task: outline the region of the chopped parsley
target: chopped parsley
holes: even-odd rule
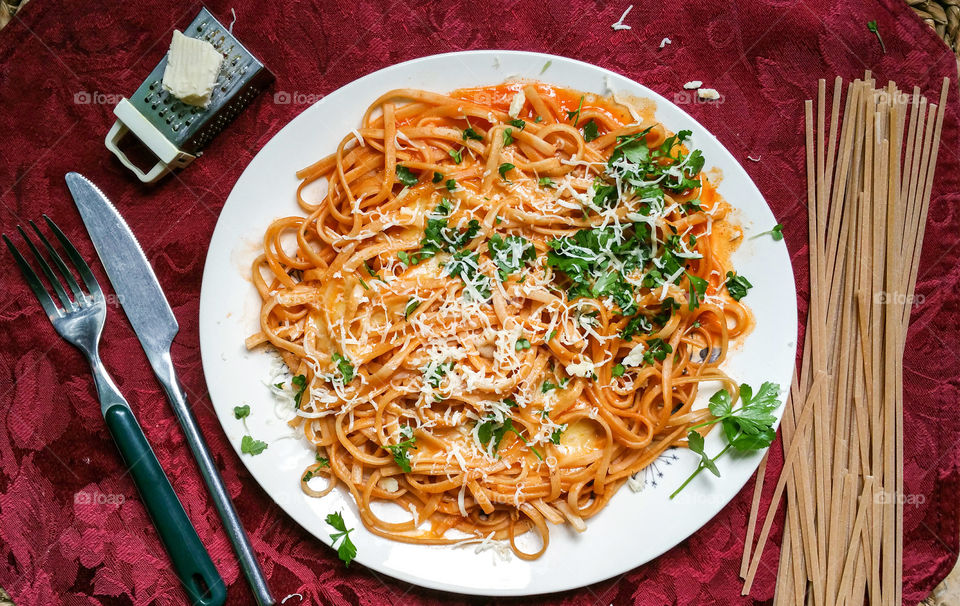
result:
[[[507,417],[502,422],[498,422],[495,417],[492,415],[483,420],[477,427],[476,434],[477,439],[482,447],[492,456],[495,454],[499,459],[498,451],[502,440],[506,434],[512,432],[525,444],[526,444],[539,460],[543,460],[542,456],[514,426],[511,418]]]
[[[547,189],[551,189],[555,187],[555,183],[553,181],[550,177],[540,177],[538,181],[539,187]]]
[[[241,452],[244,454],[249,454],[253,456],[260,454],[268,447],[267,443],[262,441],[253,439],[250,435],[243,435],[241,442]]]
[[[335,352],[332,355],[332,360],[340,374],[343,384],[349,383],[354,377],[354,367],[349,359],[339,353]]]
[[[328,467],[330,466],[328,458],[324,457],[317,453],[315,457],[316,462],[320,464],[317,466],[321,468],[324,467]]]
[[[436,184],[441,182],[443,180],[444,176],[442,173],[434,171],[432,179],[432,183]]]
[[[632,340],[633,336],[642,333],[648,333],[653,330],[653,325],[648,318],[642,315],[637,315],[630,319],[620,334],[620,338],[626,341]]]
[[[512,125],[522,131],[525,127],[526,126],[526,122],[521,119],[512,119],[508,122]]]
[[[244,405],[242,406],[237,406],[232,409],[236,420],[240,420],[246,418],[250,413],[250,405]]]
[[[417,184],[419,178],[408,168],[398,164],[396,167],[396,172],[397,180],[401,182],[404,186],[411,187]]]
[[[337,512],[326,515],[326,523],[337,531],[330,534],[332,542],[331,546],[335,546],[339,540],[341,542],[337,548],[338,556],[348,567],[357,554],[357,549],[350,539],[349,534],[354,529],[347,529],[341,513]]]
[[[739,301],[747,295],[748,291],[753,286],[743,275],[738,275],[731,271],[728,271],[726,275],[726,286],[729,294],[735,301]]]
[[[650,233],[647,224],[637,223],[627,228],[619,229],[613,226],[580,230],[570,237],[557,238],[550,241],[546,265],[555,268],[569,280],[567,295],[569,299],[584,297],[598,298],[608,296],[619,306],[623,315],[631,315],[635,310],[634,287],[625,279],[625,275],[643,265],[652,255],[649,241]]]
[[[619,363],[614,365],[611,372],[612,376],[616,377],[620,377],[624,375],[626,370],[624,364]]]
[[[408,301],[405,307],[404,313],[405,319],[409,319],[410,316],[417,308],[423,302],[415,297],[411,297]]]
[[[515,165],[508,163],[502,163],[498,169],[499,174],[502,179],[506,179],[506,173],[514,169]]]
[[[515,141],[512,135],[512,128],[505,128],[503,135],[503,147],[506,147],[510,145]]]
[[[296,389],[294,396],[295,409],[299,409],[301,405],[303,395],[307,387],[307,381],[305,375],[300,374],[295,376],[291,379],[291,383]]]
[[[488,242],[488,252],[491,258],[497,266],[501,282],[505,281],[509,275],[515,273],[523,266],[524,262],[536,259],[534,245],[528,240],[520,236],[509,235],[504,239],[498,234],[494,234]]]
[[[584,97],[585,96],[581,95],[577,109],[573,111],[567,111],[567,120],[573,120],[573,126],[576,127],[580,118]]]
[[[672,346],[661,338],[654,338],[646,342],[647,347],[643,354],[644,361],[648,364],[653,365],[655,361],[660,362],[665,361],[666,355],[673,352]]]
[[[469,140],[475,140],[482,141],[484,137],[480,134],[471,126],[464,130],[462,136],[464,141]]]
[[[599,137],[598,126],[595,121],[591,119],[583,126],[584,141],[589,142]]]
[[[365,269],[370,276],[382,282],[386,283],[384,279],[376,272],[375,272],[367,262],[368,261],[364,261],[363,264]]]
[[[404,439],[397,444],[384,446],[384,448],[392,453],[394,460],[404,473],[409,473],[412,471],[411,464],[409,457],[409,449],[417,450],[415,444],[416,438],[413,434],[413,430],[408,426],[403,426],[400,430],[400,436]]]
[[[456,150],[452,149],[448,149],[448,153],[454,161],[458,165],[462,163],[462,156],[463,148],[461,148]]]
[[[515,351],[527,350],[531,348],[531,344],[529,340],[525,338],[519,338],[515,344]]]
[[[442,379],[455,366],[455,362],[447,362],[435,365],[429,364],[424,370],[424,382],[434,388],[438,388]]]
[[[688,310],[691,311],[698,308],[704,297],[708,283],[705,279],[686,273],[689,282],[688,293]]]
[[[566,429],[568,425],[564,424],[559,427],[552,432],[550,438],[550,442],[555,445],[559,445],[562,434]]]
[[[451,178],[446,181],[445,185],[448,190],[449,191],[453,191],[457,189],[457,184],[456,180]]]

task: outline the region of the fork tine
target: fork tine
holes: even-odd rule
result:
[[[24,231],[18,224],[17,229],[29,248],[60,300],[65,310],[70,311],[76,309],[80,302],[75,303],[69,297],[60,282],[43,256]]]
[[[43,218],[63,247],[70,258],[89,291],[96,298],[103,298],[103,293],[95,277],[86,262],[62,231],[48,216],[44,214]]]
[[[64,278],[74,295],[74,299],[79,303],[86,298],[84,294],[81,290],[72,273],[67,267],[57,251],[54,248],[49,241],[32,220],[28,220],[34,231],[40,239],[54,263]]]
[[[11,253],[14,257],[22,273],[25,280],[28,284],[39,302],[47,314],[51,319],[62,316],[62,314],[49,294],[44,287],[41,281],[33,269],[9,239],[5,233],[2,237]]]

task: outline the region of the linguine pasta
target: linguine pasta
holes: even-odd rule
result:
[[[294,377],[298,414],[292,421],[317,448],[317,461],[306,470],[300,487],[318,498],[342,484],[351,492],[368,531],[407,543],[446,544],[469,538],[507,540],[519,558],[535,559],[548,547],[548,524],[569,524],[580,532],[628,479],[671,447],[686,445],[688,429],[710,417],[709,411],[691,409],[701,382],[718,381],[734,395],[738,386],[720,370],[732,341],[750,326],[750,313],[739,301],[750,284],[733,273],[727,257],[741,231],[726,220],[731,210],[705,175],[700,151],[690,149],[687,131],[671,135],[662,125],[613,100],[531,81],[456,91],[448,95],[409,89],[387,92],[366,110],[360,128],[344,136],[333,154],[298,172],[301,215],[278,219],[267,228],[252,277],[262,299],[259,332],[246,340],[249,348],[268,343],[280,353]],[[374,503],[394,503],[407,513],[406,521],[387,521]],[[541,537],[538,551],[521,550],[515,538],[532,529]],[[304,188],[316,182],[327,189],[317,202]],[[308,484],[315,475],[330,480],[321,492]]]

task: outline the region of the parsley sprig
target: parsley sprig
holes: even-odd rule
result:
[[[783,240],[782,225],[778,223],[770,230],[762,232],[751,237],[750,239],[756,239],[769,234],[774,241],[779,241]]]
[[[726,390],[720,390],[709,399],[709,410],[715,418],[693,426],[689,428],[688,443],[690,450],[700,456],[701,460],[694,471],[670,497],[672,499],[681,491],[705,468],[719,478],[720,474],[715,462],[731,449],[744,452],[759,450],[770,446],[776,436],[773,426],[777,419],[772,413],[780,407],[779,393],[780,389],[779,385],[765,381],[755,395],[749,385],[743,383],[740,387],[741,406],[733,410],[731,394]],[[712,425],[720,423],[728,444],[716,455],[710,456],[704,451],[704,437],[695,430]]]
[[[400,435],[404,439],[397,444],[384,446],[384,448],[392,453],[394,460],[404,473],[410,473],[412,470],[409,455],[409,450],[416,450],[415,442],[416,438],[413,434],[412,428],[408,426],[403,426],[400,430]]]
[[[348,535],[355,529],[347,529],[341,513],[336,512],[326,515],[326,523],[332,527],[336,532],[329,533],[332,541],[332,546],[336,546],[337,542],[340,541],[339,547],[337,547],[338,556],[348,567],[357,554],[357,549]]]
[[[883,54],[886,54],[885,45],[879,32],[877,22],[876,20],[872,20],[867,22],[867,27],[870,32],[874,33],[878,40],[880,44]]]

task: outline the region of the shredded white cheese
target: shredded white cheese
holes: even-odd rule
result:
[[[702,81],[697,80],[693,80],[688,82],[683,85],[683,88],[689,90],[699,89],[703,85]]]
[[[516,93],[511,101],[508,112],[509,117],[513,118],[517,118],[526,101],[524,92],[522,89]]]
[[[672,40],[670,38],[666,37],[664,38],[663,38],[659,45],[660,50],[661,49],[665,48],[666,45],[671,44],[672,44]]]
[[[635,367],[640,366],[643,362],[643,355],[646,349],[645,344],[641,343],[636,345],[622,361],[623,365],[627,367]]]
[[[698,95],[700,99],[711,100],[716,100],[720,98],[720,94],[716,89],[710,88],[700,88],[698,91]]]
[[[588,378],[594,374],[595,368],[593,363],[589,360],[585,360],[580,362],[566,365],[565,369],[568,374],[579,377]]]
[[[624,20],[632,9],[634,5],[630,5],[624,12],[621,16],[617,22],[611,25],[612,29],[616,31],[624,30],[628,30],[632,29],[631,26],[623,24]]]

